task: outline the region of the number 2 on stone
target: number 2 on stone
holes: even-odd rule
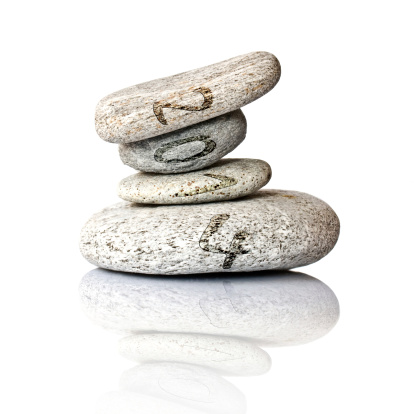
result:
[[[237,254],[245,254],[249,252],[249,250],[243,249],[243,243],[250,234],[245,231],[240,231],[235,234],[232,240],[228,249],[226,250],[219,247],[214,247],[209,244],[210,237],[215,234],[222,225],[226,221],[230,218],[230,214],[217,214],[211,219],[209,224],[203,233],[199,241],[199,246],[204,250],[213,253],[218,253],[225,254],[225,257],[223,265],[223,269],[230,269],[233,263],[236,258]]]
[[[207,109],[211,107],[213,102],[213,98],[212,91],[208,88],[204,87],[200,87],[192,92],[198,92],[203,95],[204,101],[202,105],[198,106],[182,105],[174,104],[163,101],[158,101],[153,104],[153,111],[158,120],[163,126],[168,124],[163,112],[163,108],[170,108],[189,111],[201,111]]]

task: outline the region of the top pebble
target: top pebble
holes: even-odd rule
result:
[[[218,63],[165,78],[154,80],[127,88],[111,94],[104,98],[98,103],[95,116],[96,130],[99,136],[106,141],[114,143],[128,143],[142,140],[163,134],[216,117],[239,108],[259,98],[271,90],[278,82],[281,72],[280,64],[275,56],[266,52],[253,52]]]

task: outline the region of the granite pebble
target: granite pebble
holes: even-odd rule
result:
[[[122,202],[107,208],[96,214],[86,223],[81,232],[80,251],[90,263],[103,268],[128,272],[161,275],[180,275],[198,273],[250,271],[272,269],[288,269],[308,265],[321,259],[332,250],[339,236],[339,220],[335,213],[327,204],[315,197],[301,192],[277,190],[261,190],[252,195],[235,200],[194,205],[157,206]]]
[[[339,317],[339,303],[331,289],[319,280],[304,274],[295,272],[253,272],[247,276],[242,273],[229,275],[213,274],[208,277],[157,277],[134,275],[96,268],[83,277],[79,289],[83,311],[92,321],[106,329],[123,334],[135,334],[152,332],[202,334],[226,336],[249,340],[260,346],[284,346],[304,344],[317,339],[328,333],[335,325]]]
[[[207,120],[238,109],[259,98],[271,90],[279,80],[281,72],[280,65],[275,56],[266,52],[253,52],[218,63],[172,76],[154,80],[126,88],[111,94],[101,100],[96,107],[95,118],[96,131],[101,138],[111,143],[127,143],[142,140],[163,134]]]
[[[119,341],[119,353],[126,358],[138,363],[155,362],[180,362],[198,365],[210,368],[222,375],[235,375],[248,376],[265,374],[271,367],[271,359],[265,351],[253,344],[236,338],[212,335],[177,333],[144,333],[125,337]]]
[[[185,172],[201,169],[213,164],[235,149],[245,139],[247,126],[246,120],[241,110],[237,110],[212,119],[166,134],[140,141],[119,145],[119,154],[123,163],[137,170],[148,172],[167,174]]]
[[[125,178],[118,184],[118,194],[120,198],[130,202],[148,204],[193,204],[234,199],[252,194],[267,184],[271,177],[271,168],[266,162],[255,159],[230,159],[222,159],[212,166],[201,170],[171,175],[148,173],[138,173]]]

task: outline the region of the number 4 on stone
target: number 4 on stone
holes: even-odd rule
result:
[[[228,249],[223,249],[219,247],[214,247],[209,244],[211,236],[215,234],[222,225],[226,221],[230,218],[230,214],[217,214],[211,219],[209,224],[203,233],[199,241],[199,246],[204,250],[213,253],[218,253],[225,254],[225,257],[223,265],[223,269],[230,269],[238,254],[245,254],[249,252],[249,250],[243,248],[243,243],[250,234],[243,230],[236,233],[233,238]]]

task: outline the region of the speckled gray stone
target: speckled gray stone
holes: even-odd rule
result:
[[[104,328],[122,333],[132,334],[150,332],[193,333],[238,337],[253,341],[258,345],[273,346],[285,346],[303,344],[319,338],[329,332],[335,325],[339,317],[339,306],[337,298],[330,288],[320,281],[307,275],[294,272],[278,272],[270,271],[247,274],[234,274],[223,277],[223,273],[210,275],[206,277],[155,277],[135,275],[101,269],[95,269],[83,277],[79,288],[82,307],[87,316]]]
[[[239,339],[221,336],[211,335],[176,333],[145,333],[125,337],[119,341],[119,351],[121,355],[135,362],[178,362],[194,364],[210,368],[223,375],[235,375],[248,376],[265,374],[271,367],[271,358],[265,351],[253,344]]]
[[[214,414],[240,414],[245,412],[246,404],[244,395],[232,384],[209,369],[189,364],[166,362],[158,362],[135,367],[123,373],[119,384],[122,390],[135,392],[167,402],[179,404],[185,407],[191,408]]]
[[[268,183],[271,177],[271,168],[265,161],[254,159],[222,159],[212,166],[201,170],[171,175],[148,173],[138,173],[125,178],[118,185],[118,196],[127,201],[146,204],[192,204],[235,199],[254,193]]]
[[[235,110],[259,98],[271,90],[279,80],[281,71],[279,62],[274,55],[266,52],[253,52],[208,66],[161,79],[154,80],[127,88],[111,94],[104,98],[98,103],[95,115],[96,131],[101,138],[109,142],[118,143],[125,143],[137,141],[160,135],[204,121]]]
[[[288,269],[307,265],[318,261],[331,251],[339,237],[339,220],[333,210],[324,202],[310,195],[298,192],[277,190],[261,190],[242,199],[196,205],[158,206],[122,202],[109,207],[94,215],[81,230],[80,251],[88,261],[102,268],[137,273],[179,275],[195,273],[249,271],[272,269]]]
[[[237,110],[189,127],[141,141],[119,145],[119,153],[124,164],[141,171],[169,174],[196,170],[204,168],[214,163],[236,148],[245,139],[247,126],[246,120],[241,110]]]

